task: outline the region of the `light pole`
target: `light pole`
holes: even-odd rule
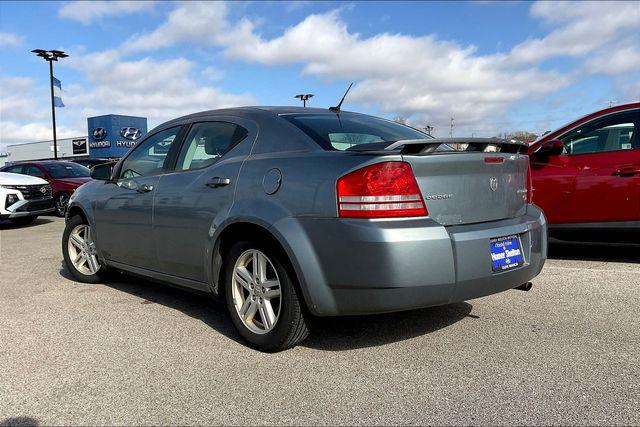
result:
[[[306,101],[313,97],[315,95],[313,94],[299,94],[294,97],[297,98],[298,98],[303,101],[303,107],[306,107]]]
[[[54,99],[53,64],[52,66],[53,61],[58,61],[59,58],[64,58],[69,56],[64,51],[54,50],[48,51],[40,49],[36,49],[31,51],[33,53],[42,58],[49,63],[50,79],[51,105],[52,113],[53,136],[54,148],[54,159],[58,159],[56,128],[55,110]]]

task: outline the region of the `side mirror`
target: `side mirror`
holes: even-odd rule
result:
[[[93,166],[90,173],[91,178],[98,180],[110,181],[112,179],[112,175],[116,162],[108,162],[110,163],[105,163]]]
[[[564,149],[564,144],[562,141],[555,139],[544,142],[533,154],[533,155],[537,157],[545,157],[559,155],[563,153]]]

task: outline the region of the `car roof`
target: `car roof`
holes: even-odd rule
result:
[[[48,164],[65,163],[69,163],[72,161],[68,160],[22,160],[24,161],[19,161],[13,162],[9,165],[12,166],[24,164]]]
[[[231,115],[272,117],[284,114],[299,114],[303,113],[312,114],[335,114],[337,113],[326,108],[303,107],[291,106],[246,106],[244,107],[237,107],[202,111],[176,118],[169,121],[159,126],[163,128],[167,125],[177,122],[188,120],[193,120],[202,117],[221,115]],[[339,114],[360,114],[353,112],[341,110]]]

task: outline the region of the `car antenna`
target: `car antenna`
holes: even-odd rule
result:
[[[351,82],[348,88],[344,94],[338,105],[333,107],[329,107],[329,110],[335,112],[340,112],[341,110],[340,111],[341,106],[343,103],[353,84],[353,82]]]

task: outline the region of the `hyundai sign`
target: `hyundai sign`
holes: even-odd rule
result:
[[[89,142],[89,155],[93,158],[117,158],[121,157],[143,137],[147,132],[147,119],[142,117],[127,116],[119,115],[106,115],[102,116],[87,118]]]

